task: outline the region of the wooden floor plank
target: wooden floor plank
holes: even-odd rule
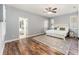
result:
[[[2,54],[7,55],[64,55],[62,53],[54,49],[50,48],[42,43],[36,41],[31,38],[26,39],[20,40],[19,40],[7,43],[5,45],[4,53]]]

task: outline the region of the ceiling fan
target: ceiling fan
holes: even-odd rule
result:
[[[57,8],[47,7],[49,8],[45,8],[45,9],[47,12],[56,13]]]

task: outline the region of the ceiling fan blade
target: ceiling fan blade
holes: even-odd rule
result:
[[[56,11],[51,11],[52,13],[56,13]]]
[[[49,11],[44,10],[43,13],[47,13]]]
[[[48,9],[52,9],[50,6]]]
[[[45,9],[44,13],[49,12],[56,13],[56,11],[54,11],[58,8],[53,8],[53,10],[50,6],[49,8],[45,8]]]
[[[48,8],[45,8],[45,10],[48,10]]]
[[[57,10],[57,8],[53,8],[52,10]]]

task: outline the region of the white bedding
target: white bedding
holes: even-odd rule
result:
[[[67,36],[65,35],[69,32],[67,31],[63,31],[59,30],[61,31],[57,30],[47,30],[46,33],[52,33],[62,35]]]
[[[65,40],[66,35],[67,36],[69,29],[67,26],[62,26],[66,29],[64,30],[63,30],[58,29],[62,27],[61,25],[59,28],[55,30],[56,29],[46,30],[46,35],[54,36],[59,38],[63,38]]]

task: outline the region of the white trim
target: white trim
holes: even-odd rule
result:
[[[5,23],[6,17],[6,9],[4,4],[2,5],[3,9],[3,16],[2,29],[2,34],[0,42],[0,55],[3,55],[3,53],[5,45],[4,39],[6,30],[6,21]]]
[[[28,18],[20,17],[19,18],[19,38],[21,38],[26,37],[26,36],[28,33]],[[20,26],[21,24],[24,28],[23,30]],[[20,32],[25,33],[23,35],[21,34],[20,33]],[[25,23],[22,25],[21,22]]]
[[[14,41],[19,40],[19,38],[15,38],[17,39],[7,40],[4,42],[6,43]]]
[[[5,43],[3,43],[1,49],[0,55],[3,55],[4,47],[5,47]]]
[[[43,34],[45,33],[40,33],[38,34],[29,35],[25,38],[27,38],[39,35]],[[15,39],[5,41],[5,43],[11,42],[14,41],[19,40],[19,38],[15,38]]]
[[[45,33],[40,33],[38,34],[29,35],[27,36],[28,38],[31,37],[35,36],[40,35]]]
[[[0,55],[3,55],[4,47],[5,47],[4,36],[1,37],[0,46]]]

